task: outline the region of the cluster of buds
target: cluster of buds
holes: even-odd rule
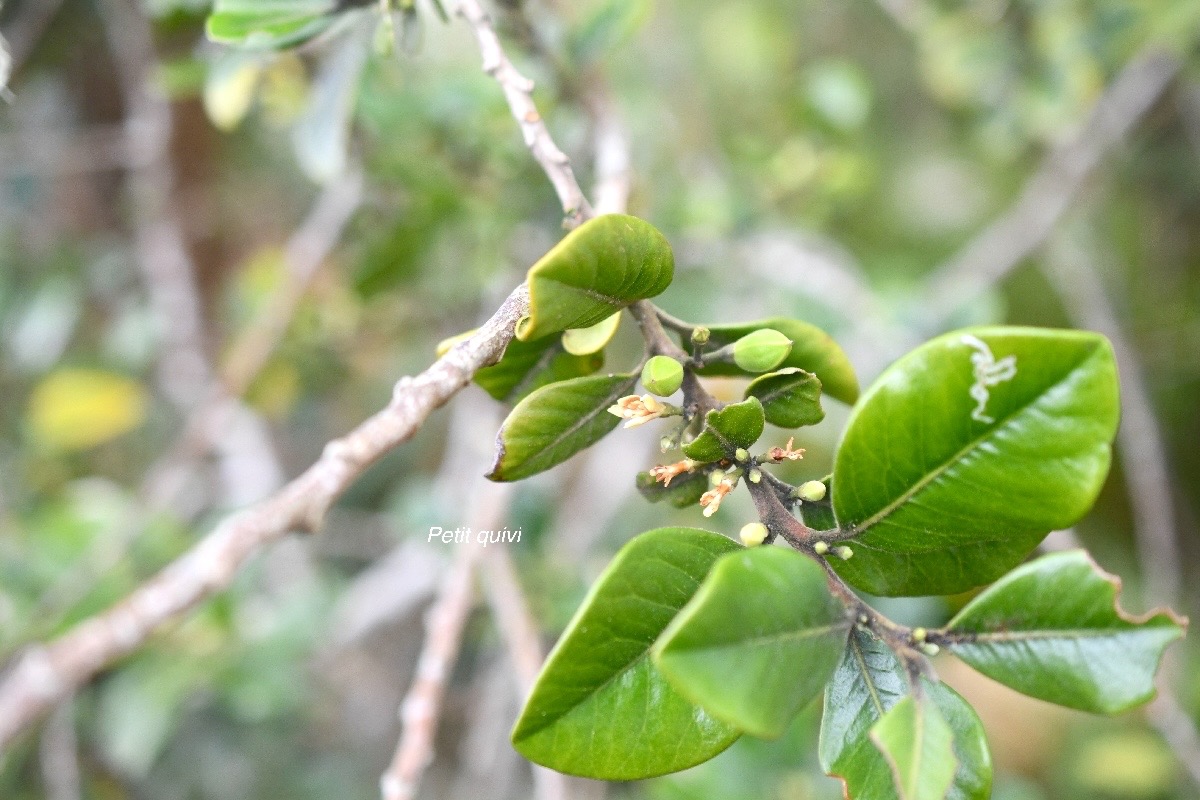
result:
[[[777,463],[785,460],[797,460],[802,458],[805,451],[803,448],[793,449],[794,437],[790,437],[785,447],[773,447],[768,451],[767,455],[769,459]]]
[[[696,466],[696,462],[686,458],[678,462],[672,464],[655,466],[649,471],[651,476],[657,481],[662,482],[664,486],[668,486],[673,478],[691,470]]]
[[[678,413],[678,409],[662,402],[650,394],[640,396],[631,395],[620,398],[616,404],[607,409],[609,413],[626,420],[624,427],[629,428],[638,426],[658,418]]]

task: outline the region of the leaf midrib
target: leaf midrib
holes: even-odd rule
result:
[[[706,645],[689,646],[679,645],[677,650],[690,652],[714,650],[723,650],[743,646],[756,646],[777,641],[786,641],[790,639],[801,640],[812,637],[820,636],[843,629],[849,629],[851,623],[847,620],[822,626],[763,635],[729,642]],[[664,654],[668,653],[670,648],[664,648]]]
[[[606,413],[608,403],[614,399],[614,393],[619,394],[618,389],[632,385],[636,380],[637,375],[628,375],[625,380],[613,386],[606,395],[606,399],[589,412],[584,414],[572,425],[564,430],[548,444],[536,451],[531,456],[522,460],[527,464],[563,442],[568,437],[575,433],[602,413]]]
[[[1022,415],[1048,393],[1068,380],[1087,362],[1095,356],[1097,349],[1093,346],[1083,357],[1066,371],[1061,378],[1046,387],[1029,402],[1016,409],[982,434],[969,441],[966,445],[941,464],[929,471],[898,497],[855,526],[856,533],[863,533],[895,512],[964,458],[972,451],[1004,429],[1015,419]]]

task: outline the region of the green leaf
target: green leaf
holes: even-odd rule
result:
[[[881,641],[861,630],[853,630],[841,661],[826,689],[820,737],[819,755],[822,768],[845,781],[848,797],[854,800],[896,800],[898,796],[890,767],[880,750],[870,741],[869,732],[882,716],[909,693],[908,679],[895,654]],[[924,689],[953,732],[953,748],[957,767],[948,796],[949,800],[987,800],[991,796],[992,764],[981,722],[969,704],[945,684],[924,682]]]
[[[636,478],[637,488],[644,498],[651,502],[665,501],[678,508],[684,508],[698,504],[700,498],[709,487],[709,479],[707,474],[698,469],[675,476],[667,487],[658,481],[647,471],[639,472]]]
[[[530,294],[530,316],[517,327],[517,337],[527,341],[564,330],[589,327],[602,321],[631,303],[660,294],[671,283],[674,266],[673,253],[665,237],[649,223],[628,215],[608,214],[589,221],[570,233],[529,270],[527,278]]]
[[[1129,615],[1118,606],[1119,579],[1102,571],[1083,550],[1050,554],[1017,568],[972,600],[947,626],[953,652],[985,675],[1025,694],[1072,708],[1099,713],[1118,713],[1150,700],[1155,694],[1153,678],[1166,646],[1183,635],[1187,622],[1163,609],[1141,617]]]
[[[626,544],[599,578],[547,660],[511,736],[516,749],[531,761],[570,774],[606,780],[634,780],[678,771],[710,759],[730,745],[740,735],[736,729],[717,720],[677,692],[653,663],[650,649],[669,623],[694,595],[716,560],[741,546],[718,534],[691,528],[661,528],[644,533]]]
[[[898,702],[881,717],[871,729],[870,738],[882,753],[891,770],[895,788],[900,800],[944,800],[952,784],[956,769],[951,729],[934,704],[908,696]]]
[[[757,398],[752,397],[740,402],[727,405],[720,409],[709,411],[706,415],[704,428],[696,438],[682,448],[684,454],[695,461],[706,463],[732,457],[737,448],[750,448],[761,436],[765,426],[764,408]]]
[[[830,594],[824,572],[815,562],[793,550],[767,546],[730,553],[717,562],[700,589],[662,635],[655,647],[655,663],[677,689],[721,720],[760,738],[781,737],[796,714],[822,690],[841,658],[851,622],[845,607]]]
[[[580,356],[592,354],[602,350],[614,336],[620,324],[621,314],[617,312],[589,327],[585,328],[572,329],[562,332],[562,347],[570,354]]]
[[[337,7],[335,0],[217,0],[206,26],[208,38],[215,42],[257,49],[279,49],[294,46],[315,37],[329,28],[336,21],[333,13]]]
[[[711,332],[707,350],[711,351],[730,344],[756,330],[773,329],[782,333],[793,342],[790,353],[777,369],[798,368],[814,374],[819,378],[826,394],[845,403],[853,404],[859,396],[858,380],[846,354],[828,334],[815,326],[798,320],[778,317],[743,323],[707,326]],[[750,375],[729,362],[707,365],[698,373],[705,376],[735,376]],[[684,333],[681,338],[684,349],[690,351],[691,343]]]
[[[776,372],[764,374],[751,382],[744,393],[746,397],[756,396],[763,405],[766,421],[779,427],[792,428],[817,424],[824,419],[825,413],[820,404],[821,382],[815,375],[797,368],[787,368]]]
[[[950,333],[923,345],[885,370],[852,413],[835,460],[833,505],[840,527],[856,530],[853,560],[834,563],[841,576],[860,589],[879,595],[921,595],[957,593],[991,581],[1019,563],[1051,529],[1070,527],[1091,507],[1108,471],[1118,415],[1118,379],[1111,349],[1105,337],[1087,332],[992,326]]]
[[[603,366],[604,356],[602,352],[583,356],[576,356],[565,352],[560,341],[551,336],[526,343],[516,339],[511,340],[499,362],[476,372],[473,380],[495,399],[513,404],[540,387],[556,382],[592,374]]]
[[[522,479],[555,466],[594,443],[618,425],[619,418],[608,412],[608,408],[632,388],[637,378],[633,373],[577,378],[550,384],[529,394],[510,413],[498,433],[495,460],[487,477],[495,481],[512,481]]]

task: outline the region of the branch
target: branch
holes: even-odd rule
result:
[[[416,794],[420,779],[433,754],[433,746],[447,681],[458,655],[467,619],[473,604],[473,574],[481,549],[473,541],[458,546],[456,557],[439,590],[437,598],[428,612],[425,641],[419,658],[414,682],[401,705],[400,714],[403,731],[389,767],[381,779],[382,800],[411,800]]]
[[[1052,150],[1026,184],[1018,200],[1003,214],[931,275],[923,296],[936,308],[935,320],[947,317],[989,287],[1000,281],[1044,243],[1107,152],[1123,139],[1161,95],[1181,68],[1178,58],[1151,48],[1129,62],[1095,105],[1079,133]]]
[[[554,142],[532,98],[534,83],[517,71],[505,54],[489,17],[477,0],[460,0],[457,11],[473,29],[482,56],[483,70],[500,84],[513,116],[520,127],[526,145],[553,185],[569,226],[573,227],[592,217],[593,212],[572,170],[569,159]]]
[[[345,436],[329,443],[316,463],[268,499],[230,517],[202,541],[114,607],[75,626],[53,642],[28,649],[0,682],[0,753],[4,752],[22,730],[112,663],[137,649],[156,631],[227,586],[244,563],[266,545],[294,530],[317,531],[327,509],[373,462],[414,435],[429,415],[468,383],[476,370],[498,361],[511,338],[516,321],[528,311],[528,290],[522,283],[476,335],[458,345],[415,378],[403,377],[396,385],[391,403]]]

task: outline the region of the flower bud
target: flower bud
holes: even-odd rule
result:
[[[726,473],[722,470],[717,469],[712,471],[709,477],[710,485],[717,486],[726,479]]]
[[[746,547],[751,547],[759,545],[763,543],[768,535],[768,529],[763,523],[749,523],[743,526],[739,534],[741,540]]]
[[[749,452],[744,448],[736,448],[734,459],[739,462],[746,462],[749,458]]]
[[[932,657],[937,656],[940,652],[940,648],[937,644],[926,642],[920,648],[927,656]]]
[[[829,552],[829,546],[827,542],[823,541],[818,541],[814,543],[813,548],[814,552],[821,556]]]
[[[672,357],[658,355],[649,359],[643,368],[641,375],[641,381],[646,390],[652,394],[664,397],[670,396],[680,388],[684,374],[682,365]]]
[[[841,546],[834,549],[834,553],[840,560],[848,560],[853,557],[853,550],[848,546]]]
[[[756,468],[752,468],[748,473],[747,477],[751,484],[759,484],[762,478],[762,473],[760,469]]]
[[[733,346],[733,356],[735,364],[744,371],[755,373],[767,372],[778,366],[786,359],[792,348],[792,341],[779,331],[767,328],[755,331],[739,339]]]
[[[821,481],[811,480],[799,485],[797,493],[800,498],[805,501],[814,502],[822,500],[826,494],[826,487]]]
[[[693,329],[690,338],[691,342],[697,345],[702,345],[707,344],[710,338],[711,332],[709,328],[704,326],[698,326]]]
[[[927,636],[927,630],[922,627],[917,627],[912,630],[911,636],[913,641],[917,643],[924,642]]]

